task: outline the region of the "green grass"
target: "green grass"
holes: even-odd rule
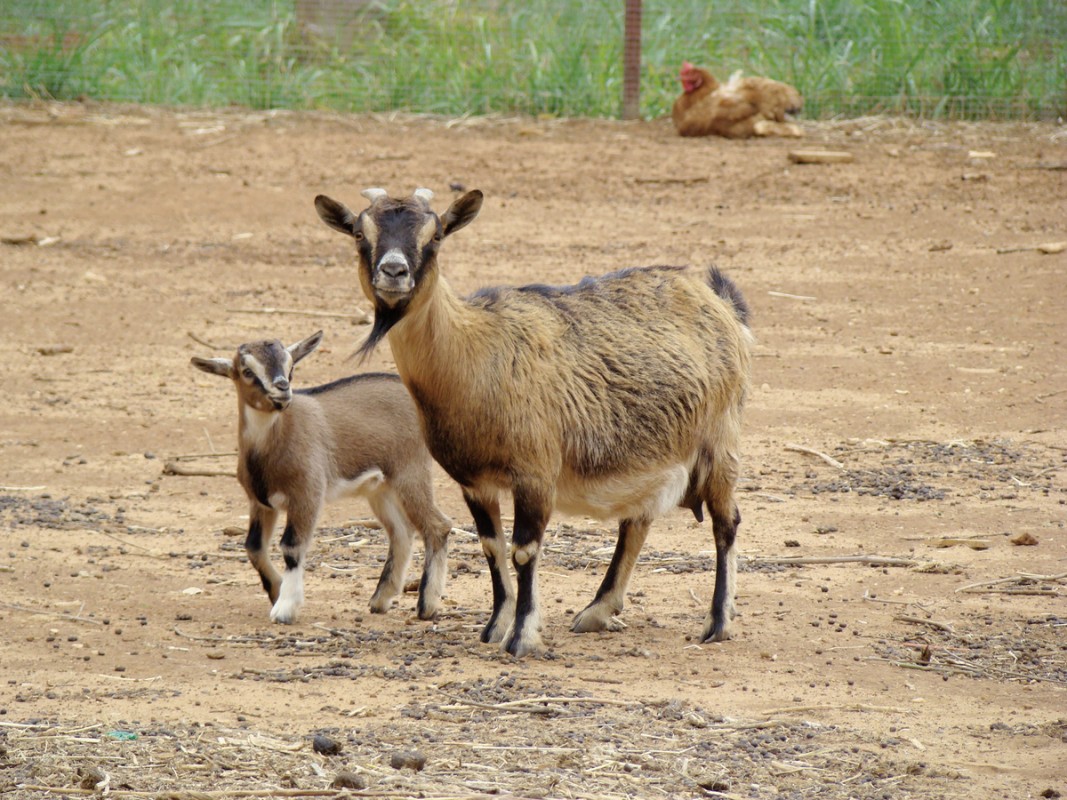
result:
[[[13,99],[81,97],[168,105],[324,108],[352,111],[404,110],[455,115],[493,112],[604,117],[619,115],[622,78],[622,0],[380,0],[349,38],[316,38],[305,33],[291,0],[5,0],[0,6],[0,96]],[[667,113],[678,90],[677,71],[682,59],[704,64],[724,77],[737,69],[787,80],[803,91],[809,118],[884,113],[957,118],[1054,118],[1067,115],[1067,2],[1054,0],[644,0],[642,114],[649,118]]]

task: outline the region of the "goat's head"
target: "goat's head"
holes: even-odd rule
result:
[[[375,318],[371,334],[360,349],[361,354],[367,354],[410,309],[420,295],[436,278],[436,257],[441,240],[474,220],[482,206],[483,196],[479,190],[471,191],[456,199],[440,218],[429,206],[434,193],[427,189],[417,189],[409,199],[390,198],[384,189],[372,188],[361,192],[371,203],[358,216],[341,203],[323,195],[315,197],[315,207],[322,220],[330,227],[352,237],[356,243],[360,267],[360,281],[364,294],[374,304]]]
[[[284,346],[279,340],[265,340],[240,345],[232,359],[216,358],[208,359],[195,357],[190,360],[195,367],[205,372],[229,378],[235,382],[241,402],[255,409],[266,412],[281,411],[288,407],[292,399],[291,381],[293,368],[297,362],[312,352],[322,340],[323,332],[319,331],[309,337],[288,347]]]

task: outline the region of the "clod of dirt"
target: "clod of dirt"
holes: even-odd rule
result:
[[[405,768],[409,768],[420,772],[426,765],[426,756],[417,751],[398,751],[393,753],[390,759],[390,765],[395,769],[400,770]]]
[[[336,755],[340,753],[342,748],[340,743],[322,734],[316,734],[313,739],[313,748],[315,752],[325,755]]]
[[[1027,532],[1011,537],[1010,541],[1012,545],[1021,546],[1035,546],[1039,543],[1039,539]]]
[[[80,788],[86,790],[94,790],[97,785],[107,779],[106,774],[99,768],[94,766],[79,772],[81,779],[79,783]]]
[[[358,774],[346,771],[343,771],[336,774],[331,784],[331,788],[338,789],[350,789],[360,791],[366,789],[368,785],[366,779],[362,776]]]
[[[1045,790],[1041,793],[1041,797],[1050,800],[1056,800],[1061,797],[1061,793],[1054,789],[1050,788]]]

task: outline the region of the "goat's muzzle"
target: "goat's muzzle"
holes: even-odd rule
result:
[[[388,306],[392,307],[407,298],[410,294],[414,287],[414,279],[410,265],[405,255],[399,249],[390,249],[382,257],[373,273],[372,285],[378,298]]]

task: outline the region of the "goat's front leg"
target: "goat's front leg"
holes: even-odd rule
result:
[[[651,521],[646,519],[627,519],[620,522],[618,539],[613,557],[603,580],[592,602],[574,618],[571,629],[575,632],[586,632],[607,630],[620,631],[625,625],[616,617],[623,609],[626,589],[641,549],[650,529]]]
[[[537,570],[545,530],[551,511],[551,504],[545,500],[543,494],[515,486],[515,522],[512,541],[512,562],[517,574],[517,592],[514,624],[505,639],[504,650],[519,658],[541,648],[541,623],[537,587]]]
[[[448,568],[448,539],[452,526],[451,520],[434,507],[424,520],[416,524],[422,533],[425,550],[423,575],[420,583],[417,610],[418,618],[425,620],[432,619],[438,612],[444,592]]]
[[[487,561],[493,588],[493,608],[489,619],[480,636],[482,642],[501,642],[513,621],[515,608],[515,592],[507,565],[506,543],[500,518],[499,500],[495,492],[480,496],[472,489],[464,488],[463,495],[473,517]]]
[[[275,509],[262,505],[256,501],[251,501],[249,516],[250,520],[248,533],[244,544],[249,561],[258,572],[263,587],[273,605],[277,601],[281,585],[281,576],[270,561],[269,554],[269,547],[279,514]]]
[[[272,621],[287,624],[293,623],[304,601],[304,588],[303,583],[306,555],[311,542],[318,513],[305,509],[297,509],[289,508],[286,525],[280,544],[285,564],[285,570],[282,576],[280,591],[270,615]]]

